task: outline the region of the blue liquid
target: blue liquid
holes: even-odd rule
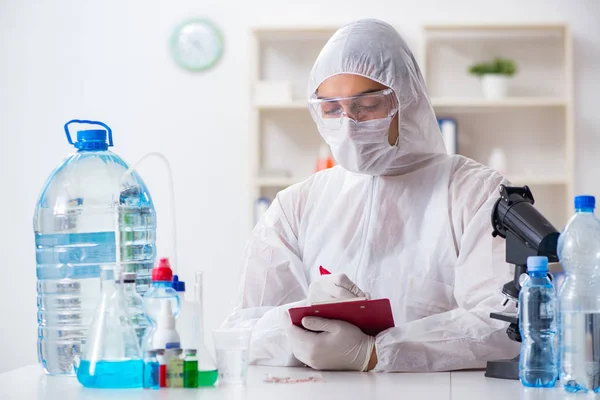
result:
[[[77,371],[77,379],[84,387],[91,388],[123,389],[126,388],[143,388],[143,369],[144,365],[143,360],[116,361],[99,361],[96,363],[94,375],[90,376],[90,362],[86,360],[82,360]]]
[[[156,361],[151,362],[146,362],[144,365],[144,388],[149,389],[154,389],[156,390],[160,388],[159,373],[160,364]]]

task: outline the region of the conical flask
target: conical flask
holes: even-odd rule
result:
[[[112,267],[101,268],[101,281],[102,293],[101,302],[97,310],[88,334],[88,339],[79,363],[76,367],[78,380],[83,386],[93,388],[141,388],[143,383],[143,361],[135,330],[132,324],[128,313],[126,300],[122,283],[115,286],[114,279],[122,279],[120,270],[113,272]]]
[[[214,360],[208,351],[205,344],[204,337],[203,308],[203,274],[200,270],[195,273],[194,290],[194,314],[193,335],[194,345],[197,349],[198,367],[198,386],[212,386],[216,383],[218,376],[218,371]]]

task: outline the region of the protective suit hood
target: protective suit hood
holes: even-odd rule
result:
[[[421,73],[412,53],[404,40],[393,27],[382,21],[371,19],[363,19],[351,23],[339,29],[330,39],[320,53],[309,76],[308,93],[309,98],[325,80],[332,76],[340,74],[355,74],[368,78],[393,89],[399,102],[399,134],[398,149],[395,158],[383,175],[397,175],[412,171],[411,166],[418,162],[446,152],[435,114],[434,114]]]

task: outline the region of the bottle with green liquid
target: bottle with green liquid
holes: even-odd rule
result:
[[[186,349],[184,352],[185,355],[183,363],[183,388],[198,388],[198,360],[196,356],[198,350],[194,349]]]
[[[194,313],[193,336],[197,350],[196,354],[197,360],[197,387],[214,386],[218,377],[218,371],[215,362],[207,349],[204,341],[203,306],[203,274],[200,270],[195,273],[194,292],[194,300],[195,304]]]

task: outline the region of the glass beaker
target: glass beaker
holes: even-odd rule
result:
[[[78,380],[83,386],[91,388],[141,388],[143,384],[143,361],[135,330],[131,323],[128,311],[122,284],[115,286],[113,276],[117,279],[122,280],[120,269],[115,268],[115,272],[109,267],[101,267],[101,277],[102,297],[89,331],[88,339],[79,362],[76,366]]]
[[[252,329],[219,329],[213,331],[213,336],[215,344],[220,383],[227,384],[245,384],[247,376],[247,372],[249,360],[250,342]]]
[[[216,383],[218,376],[218,371],[215,362],[206,347],[204,339],[203,306],[203,275],[202,271],[197,271],[195,275],[194,288],[194,305],[193,342],[193,346],[197,349],[198,369],[198,387],[205,386],[212,386]]]

